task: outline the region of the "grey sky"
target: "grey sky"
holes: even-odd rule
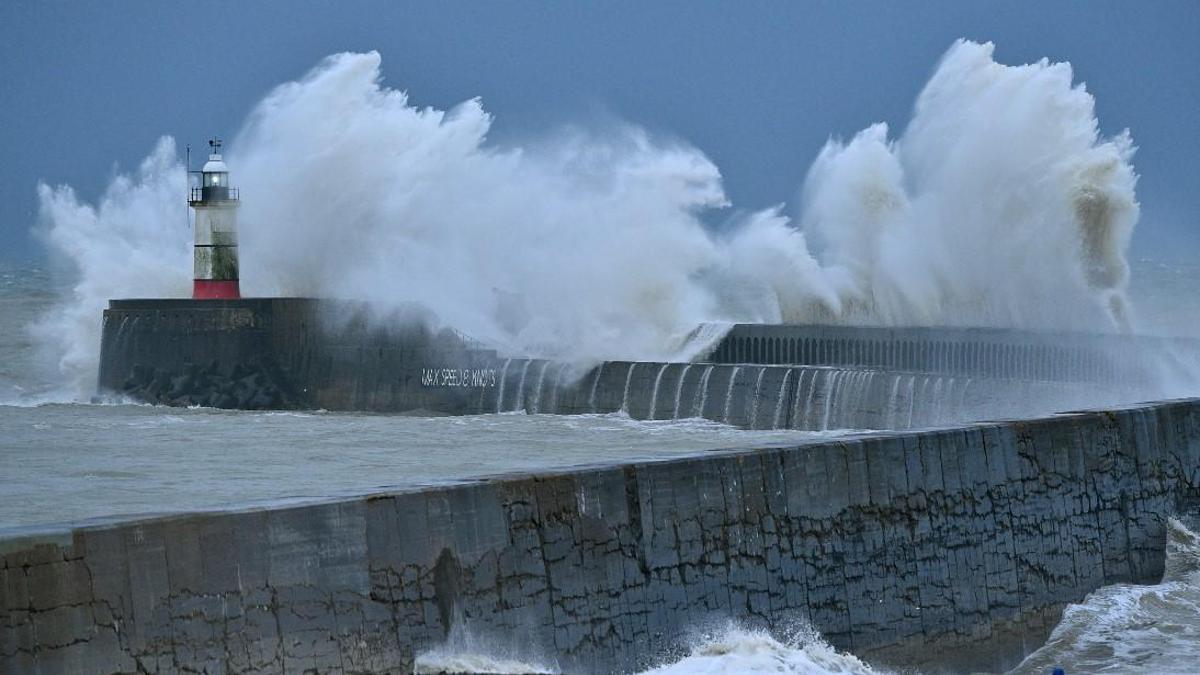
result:
[[[695,144],[720,166],[735,206],[753,209],[793,199],[809,164],[829,135],[847,136],[875,121],[888,121],[898,133],[907,122],[914,99],[942,52],[958,37],[995,41],[1001,63],[1067,59],[1095,97],[1102,129],[1107,135],[1129,126],[1136,142],[1143,215],[1134,249],[1153,255],[1200,254],[1200,39],[1200,2],[1117,3],[1103,2],[852,3],[662,2],[549,3],[245,2],[40,2],[5,0],[0,10],[0,259],[41,255],[41,248],[28,233],[36,218],[36,181],[72,184],[86,200],[96,199],[117,169],[134,168],[162,133],[199,148],[212,133],[232,137],[255,102],[274,85],[301,75],[328,53],[379,49],[387,85],[409,91],[413,104],[445,107],[477,95],[496,118],[493,141],[518,141],[566,123],[586,123],[614,116]]]

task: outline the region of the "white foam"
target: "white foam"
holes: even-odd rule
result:
[[[1200,662],[1200,538],[1179,521],[1171,517],[1168,523],[1166,573],[1162,583],[1151,585],[1118,584],[1101,588],[1088,595],[1081,603],[1069,605],[1045,645],[1027,657],[1010,675],[1042,675],[1057,666],[1065,666],[1067,672],[1101,672],[1154,675],[1168,673],[1195,673]]]
[[[778,207],[735,218],[724,235],[709,234],[699,215],[728,205],[717,167],[697,148],[658,139],[633,126],[552,134],[519,148],[487,142],[492,119],[475,98],[447,111],[413,106],[405,92],[383,86],[379,53],[333,55],[297,81],[278,86],[259,103],[226,153],[233,181],[241,190],[241,267],[245,294],[362,298],[386,308],[417,300],[447,324],[507,351],[593,363],[607,359],[667,360],[709,348],[728,322],[812,322],[1018,326],[1030,328],[1111,329],[1127,322],[1124,255],[1137,214],[1129,137],[1100,138],[1090,95],[1073,81],[1069,64],[999,65],[992,60],[992,45],[958,41],[951,47],[917,100],[913,121],[898,139],[876,124],[847,142],[829,141],[809,171],[795,224]],[[135,174],[118,176],[97,205],[82,203],[69,187],[40,186],[41,232],[52,249],[72,262],[79,278],[68,299],[39,325],[38,333],[78,392],[93,392],[103,303],[113,297],[181,297],[189,294],[191,236],[181,202],[186,182],[175,144],[164,137]]]
[[[484,654],[457,653],[457,652],[435,650],[418,656],[415,663],[414,674],[462,673],[507,675],[516,674],[548,674],[556,672],[539,665],[530,664],[518,660],[502,658]]]
[[[543,663],[541,659],[522,653],[528,651],[528,645],[524,645],[516,633],[504,640],[482,635],[464,626],[459,615],[444,643],[416,654],[414,674],[462,673],[498,674],[548,674],[560,672],[556,665]]]
[[[688,656],[669,664],[645,671],[643,675],[712,675],[784,673],[811,675],[881,675],[882,671],[874,669],[854,656],[835,650],[811,630],[801,630],[783,642],[765,632],[745,629],[731,624],[722,630],[710,635],[700,637]]]

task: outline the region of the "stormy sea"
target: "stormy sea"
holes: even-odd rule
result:
[[[744,431],[704,419],[638,421],[621,414],[568,416],[511,414],[435,418],[324,412],[263,412],[164,407],[109,401],[94,403],[67,389],[32,329],[69,290],[43,262],[0,267],[0,532],[139,514],[162,514],[255,505],[290,503],[418,485],[441,484],[475,477],[608,461],[653,459],[709,448],[746,447],[847,432]],[[1068,609],[1047,643],[1010,672],[1033,675],[1061,666],[1069,673],[1192,673],[1200,662],[1200,541],[1192,524],[1172,520],[1168,533],[1166,575],[1157,586],[1118,585],[1101,588]],[[651,673],[886,673],[891,671],[830,647],[799,618],[794,629],[772,633],[734,624],[695,627],[689,652],[658,655]],[[418,672],[558,672],[553,654],[523,654],[518,636],[505,645],[453,633],[448,643],[419,657]],[[1179,290],[1200,285],[1200,269],[1140,260],[1134,268],[1134,294],[1164,333],[1179,329],[1184,316],[1200,316],[1200,301],[1181,308]],[[1169,297],[1175,300],[1167,314],[1152,316],[1155,304]]]
[[[589,365],[615,359],[683,361],[677,337],[709,322],[969,327],[1196,337],[1200,323],[1200,266],[1128,257],[1138,213],[1131,133],[1101,136],[1092,98],[1066,63],[999,64],[990,45],[961,40],[952,45],[917,98],[912,119],[900,134],[880,122],[844,140],[833,138],[817,153],[794,208],[734,209],[716,226],[704,218],[730,206],[717,166],[699,149],[629,126],[601,134],[567,133],[521,147],[498,147],[488,141],[492,118],[476,98],[444,111],[409,103],[407,92],[382,85],[379,53],[336,54],[261,99],[230,146],[231,179],[242,189],[239,241],[245,295],[353,298],[383,305],[414,301],[433,307],[444,323],[507,354],[530,354]],[[307,501],[602,462],[645,461],[708,449],[758,447],[856,431],[743,430],[704,419],[635,420],[624,414],[561,416],[518,413],[455,417],[396,416],[319,411],[261,412],[148,406],[95,391],[101,313],[110,298],[188,297],[193,237],[183,209],[187,175],[174,139],[162,137],[135,171],[119,173],[98,200],[63,185],[40,185],[36,233],[50,254],[42,261],[0,264],[0,535],[32,531],[63,523]],[[1066,610],[1049,640],[1010,672],[1200,672],[1200,550],[1196,525],[1183,514],[1169,525],[1166,576],[1155,586],[1105,586]],[[653,673],[885,673],[889,669],[833,648],[796,616],[795,626],[768,633],[740,624],[694,626],[686,649],[647,657]],[[518,634],[503,642],[453,632],[445,644],[418,656],[419,672],[557,672],[556,654],[527,653]],[[1191,376],[1164,379],[1153,398],[1195,396]]]

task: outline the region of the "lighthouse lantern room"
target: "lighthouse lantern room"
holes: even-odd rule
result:
[[[198,173],[198,185],[192,184],[189,190],[189,205],[195,210],[194,278],[193,299],[228,299],[240,297],[238,264],[237,222],[238,189],[230,187],[228,169],[222,158],[220,139],[209,140],[212,152],[200,172],[190,172],[193,176]]]

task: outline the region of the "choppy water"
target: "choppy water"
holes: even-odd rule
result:
[[[42,354],[27,327],[67,288],[56,287],[43,266],[0,264],[0,530],[112,515],[219,508],[231,505],[309,499],[611,460],[651,460],[715,448],[801,442],[822,434],[788,431],[744,431],[704,420],[639,422],[620,414],[567,417],[516,414],[437,418],[329,413],[265,413],[69,403],[55,376],[55,364]],[[1156,586],[1107,586],[1069,609],[1048,643],[1013,671],[1014,675],[1034,675],[1062,665],[1068,673],[1200,673],[1200,547],[1191,531],[1177,523],[1172,529],[1167,578]],[[697,634],[687,655],[665,656],[653,673],[882,673],[889,672],[834,649],[809,630],[776,636],[734,625]],[[1133,286],[1149,333],[1195,335],[1200,329],[1200,295],[1177,291],[1198,287],[1200,270],[1145,263],[1147,280]],[[482,672],[555,672],[554,656],[501,652],[465,640],[422,655],[421,667],[428,672],[461,666]]]
[[[0,265],[0,529],[46,525],[105,516],[186,511],[354,494],[472,478],[490,474],[544,470],[603,461],[658,459],[712,449],[801,442],[822,435],[795,431],[746,431],[701,419],[649,422],[633,420],[622,414],[567,416],[510,414],[463,417],[418,417],[366,414],[226,411],[130,405],[93,405],[74,402],[56,380],[54,364],[43,355],[29,328],[66,288],[56,287],[48,270],[40,265]]]
[[[355,494],[510,472],[529,472],[611,460],[653,460],[710,449],[790,443],[821,436],[816,433],[780,431],[747,432],[702,419],[643,423],[620,414],[569,416],[511,414],[437,418],[335,413],[251,412],[116,405],[46,404],[31,408],[0,405],[0,526],[41,524],[107,515],[206,509],[230,505]]]
[[[1147,586],[1123,584],[1104,587],[1092,593],[1081,603],[1069,606],[1045,645],[1026,659],[1011,675],[1035,675],[1049,672],[1058,664],[1071,664],[1068,673],[1121,673],[1125,674],[1200,673],[1200,536],[1187,526],[1196,527],[1195,519],[1185,523],[1172,518],[1168,523],[1166,572],[1161,583]]]

